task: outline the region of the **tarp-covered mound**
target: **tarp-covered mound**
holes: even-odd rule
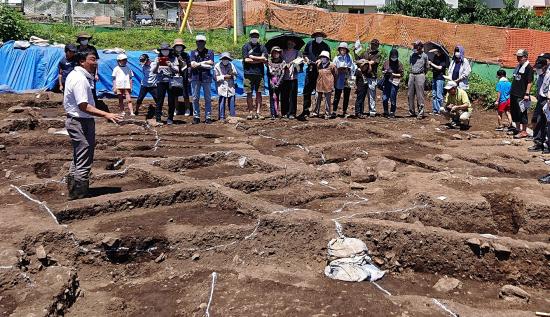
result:
[[[14,42],[10,41],[0,48],[0,93],[13,92],[20,93],[32,90],[52,90],[57,86],[58,65],[64,54],[63,49],[52,47],[41,47],[32,45],[28,48],[23,50],[14,48]],[[112,72],[117,63],[116,58],[118,54],[107,54],[99,51],[99,80],[97,84],[97,91],[99,96],[112,96]],[[127,51],[128,64],[134,73],[132,96],[137,97],[139,93],[140,83],[143,76],[139,58],[140,54],[147,53],[151,59],[156,57],[155,52],[141,51]],[[236,91],[239,96],[243,96],[243,68],[241,60],[234,60],[233,62],[238,72],[237,85]],[[299,93],[303,90],[305,73],[299,73]],[[213,81],[211,88],[212,96],[217,96],[216,86]],[[215,62],[219,62],[219,56],[215,55]],[[267,87],[263,95],[267,94]]]
[[[0,93],[5,92],[27,92],[25,91],[52,89],[56,86],[56,82],[58,74],[58,65],[64,54],[63,49],[52,47],[44,47],[31,45],[28,49],[14,49],[14,41],[9,41],[0,48]]]

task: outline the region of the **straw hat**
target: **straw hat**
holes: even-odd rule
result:
[[[311,36],[313,38],[318,37],[316,36],[320,36],[326,39],[327,35],[322,29],[319,28],[315,29],[315,30]]]

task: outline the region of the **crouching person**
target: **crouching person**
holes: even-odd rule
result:
[[[442,114],[447,118],[451,120],[450,125],[451,128],[459,127],[462,129],[468,129],[471,115],[473,108],[470,102],[466,91],[458,87],[457,83],[453,81],[449,81],[444,88],[448,93],[445,98],[445,102],[444,106],[441,110],[441,114]]]
[[[65,125],[72,143],[73,151],[73,157],[67,178],[67,183],[69,194],[69,199],[79,199],[87,196],[89,187],[89,176],[93,162],[95,143],[95,125],[94,116],[103,117],[115,123],[123,119],[123,115],[105,112],[96,108],[93,96],[92,89],[97,67],[97,61],[95,53],[92,49],[84,49],[77,53],[76,58],[77,66],[67,77],[65,84],[63,105],[67,116]]]

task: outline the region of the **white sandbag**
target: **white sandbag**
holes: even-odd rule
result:
[[[367,280],[370,281],[376,281],[383,277],[385,273],[370,263],[370,258],[365,255],[361,256],[354,256],[356,257],[338,259],[331,261],[325,268],[325,275],[332,279],[353,282],[359,282]]]
[[[328,252],[329,260],[335,258],[348,258],[361,255],[364,255],[368,253],[368,249],[365,243],[359,239],[353,238],[349,238],[346,237],[342,238],[338,238],[330,240],[328,244]]]

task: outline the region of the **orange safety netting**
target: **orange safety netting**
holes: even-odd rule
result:
[[[532,61],[540,54],[550,50],[544,47],[544,43],[550,43],[550,32],[524,29],[512,29],[470,24],[456,24],[437,20],[385,14],[352,14],[331,12],[313,7],[282,4],[265,0],[244,0],[244,25],[266,24],[271,27],[310,35],[316,27],[323,29],[330,39],[350,42],[360,39],[363,43],[377,37],[383,44],[409,46],[416,40],[441,42],[449,49],[453,49],[455,45],[460,44],[465,48],[467,56],[474,60],[490,63],[497,63],[507,67],[516,66],[515,52],[520,48],[528,49]],[[195,2],[192,7],[189,22],[193,28],[202,29],[227,28],[232,27],[232,0],[218,0],[217,1]],[[184,11],[188,3],[181,2]]]

